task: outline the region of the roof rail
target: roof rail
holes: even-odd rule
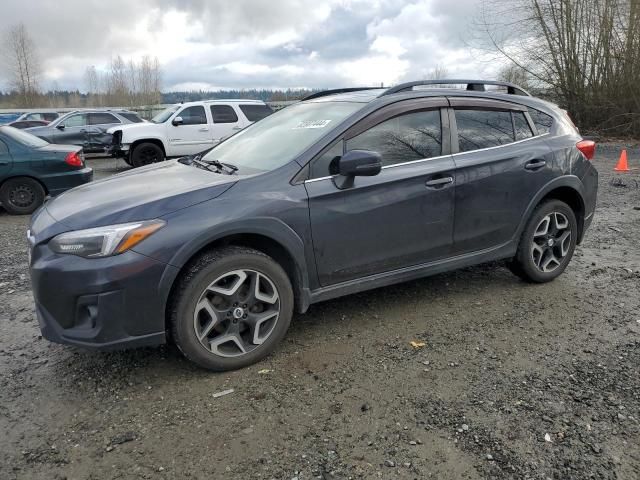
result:
[[[379,95],[380,97],[412,89],[414,86],[433,85],[466,84],[466,90],[471,91],[485,91],[485,85],[493,85],[506,87],[508,94],[528,96],[532,95],[522,88],[512,83],[500,81],[482,80],[454,79],[439,79],[437,80],[422,80],[403,83],[390,88]]]
[[[378,88],[380,87],[354,87],[350,88],[331,89],[313,93],[308,95],[301,100],[303,101],[323,97],[328,95],[358,91],[369,90]]]

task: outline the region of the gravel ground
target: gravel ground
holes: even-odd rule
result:
[[[228,374],[212,374],[195,368],[170,347],[110,353],[96,353],[50,343],[40,337],[33,309],[25,257],[27,217],[10,217],[0,210],[0,433],[0,479],[204,478],[325,479],[369,478],[512,479],[640,479],[640,209],[640,170],[627,174],[612,173],[620,146],[602,146],[595,161],[601,175],[598,207],[594,223],[565,274],[549,285],[528,285],[518,280],[500,263],[485,265],[314,305],[308,314],[295,317],[289,335],[276,353],[258,365]],[[114,173],[115,160],[91,160],[98,177]],[[631,166],[640,167],[640,148],[629,149]],[[422,348],[411,347],[410,341],[425,342]],[[221,397],[213,394],[230,389],[234,391]]]

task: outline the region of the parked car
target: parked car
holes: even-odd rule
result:
[[[564,112],[555,105],[533,97],[515,85],[485,81],[465,81],[467,90],[412,87],[462,82],[439,80],[413,82],[386,89],[319,92],[254,124],[214,147],[205,155],[151,165],[76,189],[50,202],[33,217],[28,235],[32,253],[31,272],[36,308],[43,336],[52,341],[104,349],[160,344],[171,339],[189,359],[211,370],[226,370],[249,365],[271,352],[285,335],[294,311],[303,313],[315,302],[484,262],[506,259],[513,272],[529,282],[550,282],[563,272],[593,219],[598,174],[591,162],[596,144],[584,140]],[[505,93],[481,91],[495,83],[508,89]]]
[[[213,146],[254,122],[264,118],[274,112],[264,102],[255,100],[208,100],[210,101],[191,102],[172,106],[157,115],[148,123],[133,125],[126,125],[110,128],[107,133],[113,134],[113,144],[110,150],[113,156],[122,158],[132,166],[137,167],[161,161],[167,158],[196,154]]]
[[[15,121],[25,121],[36,120],[50,122],[56,120],[61,115],[57,112],[53,111],[41,111],[39,112],[26,112],[19,116]]]
[[[91,168],[85,166],[82,148],[74,145],[53,145],[24,131],[8,126],[0,126],[0,202],[9,214],[30,214],[40,206],[47,195],[56,196],[71,188],[91,181],[93,173]]]
[[[48,124],[49,122],[44,120],[18,120],[7,124],[10,126],[19,129],[23,129],[49,125]]]
[[[0,114],[0,125],[7,124],[11,122],[15,121],[22,115],[18,113],[2,113],[4,114]]]
[[[51,143],[81,145],[86,153],[103,153],[111,146],[112,136],[106,131],[111,127],[144,122],[135,112],[125,110],[81,110],[68,113],[53,121],[47,126],[29,129],[29,132]]]

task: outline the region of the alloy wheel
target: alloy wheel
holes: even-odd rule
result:
[[[214,355],[225,357],[237,357],[248,353],[259,347],[272,333],[278,320],[280,312],[280,298],[274,283],[264,274],[254,270],[242,269],[228,272],[220,276],[208,286],[200,296],[194,310],[193,323],[196,336],[201,345]]]
[[[154,163],[158,161],[158,156],[156,150],[152,148],[143,148],[140,152],[139,157],[141,165],[148,165]]]
[[[571,227],[568,218],[563,214],[559,212],[551,212],[544,217],[539,223],[534,232],[531,250],[531,254],[534,265],[541,271],[545,273],[551,272],[560,267],[570,250],[571,246]]]

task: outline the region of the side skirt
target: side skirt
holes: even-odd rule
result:
[[[321,288],[310,292],[310,304],[372,289],[416,279],[492,261],[513,257],[516,252],[517,244],[513,240],[500,246],[436,261],[377,274]]]

